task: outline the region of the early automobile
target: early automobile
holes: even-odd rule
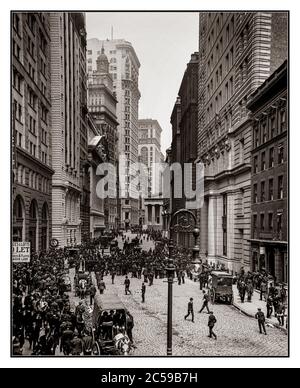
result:
[[[110,355],[127,355],[130,350],[130,342],[127,333],[127,326],[130,314],[116,294],[109,294],[101,295],[98,293],[95,295],[92,322],[93,320],[93,335],[94,339],[93,348],[93,355],[103,355],[101,354]]]
[[[226,303],[232,304],[233,300],[233,290],[232,286],[233,282],[233,276],[226,272],[220,271],[212,271],[210,275],[211,275],[208,286],[209,286],[209,293],[212,304],[218,301],[228,302]]]

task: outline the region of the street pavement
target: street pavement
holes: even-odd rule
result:
[[[288,336],[282,331],[274,327],[267,327],[267,336],[259,334],[257,320],[246,315],[233,306],[221,304],[209,305],[217,320],[214,330],[218,337],[217,341],[208,337],[208,316],[207,312],[198,313],[202,305],[202,293],[199,288],[199,283],[186,279],[185,284],[179,285],[175,280],[173,286],[173,356],[200,356],[204,357],[215,356],[288,356]],[[124,276],[116,276],[114,285],[112,285],[110,276],[104,276],[107,289],[104,294],[112,292],[117,293],[124,304],[134,317],[133,339],[136,347],[131,356],[166,356],[167,340],[167,291],[168,285],[166,279],[154,279],[153,287],[146,285],[145,303],[141,303],[141,291],[142,279],[130,278],[131,283],[130,287],[132,295],[125,295]],[[184,316],[187,312],[187,304],[190,297],[194,297],[195,324],[191,320],[191,316],[184,321]],[[69,295],[72,307],[79,303],[79,298],[75,297],[73,284],[74,274],[74,269],[70,269],[70,275],[72,282],[72,290]],[[143,241],[143,249],[153,248],[155,244],[151,241]],[[23,355],[30,354],[27,343],[24,348]],[[62,355],[57,348],[56,355]],[[136,235],[126,234],[131,238]],[[119,238],[119,245],[122,249],[122,245]]]
[[[255,319],[245,315],[233,306],[221,304],[209,305],[217,320],[215,331],[218,337],[217,341],[208,337],[208,316],[207,312],[198,313],[202,305],[202,296],[198,283],[187,279],[185,283],[180,285],[175,281],[173,285],[173,356],[288,356],[288,336],[276,328],[267,327],[267,336],[259,334],[258,324]],[[141,303],[141,289],[142,279],[130,278],[132,295],[125,295],[124,288],[124,277],[116,277],[114,286],[111,281],[109,276],[104,278],[108,292],[112,287],[133,316],[135,324],[133,334],[136,347],[133,356],[166,356],[167,322],[167,284],[166,279],[154,279],[153,287],[146,285],[145,303]],[[195,323],[191,322],[190,317],[185,321],[184,316],[187,312],[187,304],[190,297],[194,298]],[[143,249],[149,249],[148,244],[153,242],[143,242]]]

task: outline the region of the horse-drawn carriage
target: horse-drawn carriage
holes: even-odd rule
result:
[[[129,313],[122,303],[118,296],[114,294],[107,294],[104,296],[97,293],[94,300],[93,318],[92,316],[93,324],[93,335],[94,339],[93,348],[93,355],[100,355],[104,354],[109,355],[128,355],[131,349],[131,343],[127,334],[128,321],[130,320]]]
[[[212,303],[215,303],[217,301],[223,301],[232,304],[233,300],[233,291],[232,287],[233,281],[233,276],[226,272],[220,271],[212,271],[210,280],[208,285],[209,289],[209,295]]]
[[[75,295],[80,297],[82,299],[86,297],[88,293],[90,287],[92,283],[92,280],[90,274],[86,272],[78,272],[75,276],[74,280],[75,290]]]

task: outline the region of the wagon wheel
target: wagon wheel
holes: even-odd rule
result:
[[[101,354],[99,345],[96,341],[93,345],[92,350],[92,355],[96,356]]]

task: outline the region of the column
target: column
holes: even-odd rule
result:
[[[229,270],[238,271],[240,270],[239,266],[237,269],[236,264],[234,261],[234,195],[236,195],[232,193],[228,193],[227,196],[227,254],[228,266]],[[239,241],[239,244],[241,244],[241,241]]]
[[[209,261],[212,260],[210,259],[215,260],[215,256],[216,252],[215,250],[216,230],[216,197],[214,196],[210,196],[208,202],[208,249]]]

